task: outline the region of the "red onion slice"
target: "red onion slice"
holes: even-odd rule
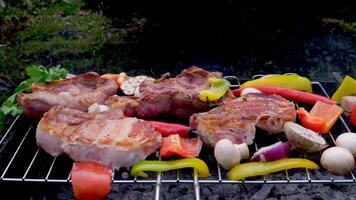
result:
[[[274,144],[260,149],[256,152],[254,154],[251,159],[251,161],[269,161],[278,160],[284,158],[288,158],[290,153],[291,147],[288,141],[283,143],[282,142],[278,142]]]

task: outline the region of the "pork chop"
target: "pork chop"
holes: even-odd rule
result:
[[[26,116],[33,118],[39,118],[54,105],[59,105],[84,111],[87,111],[87,108],[94,103],[103,104],[109,96],[116,94],[118,87],[115,81],[102,78],[97,74],[93,72],[83,74],[63,80],[52,81],[52,82],[45,84],[32,84],[31,89],[32,93],[22,93],[18,94],[17,99],[18,102],[23,109]]]
[[[154,81],[146,80],[140,86],[140,94],[136,97],[126,97],[114,96],[109,99],[106,104],[110,106],[116,106],[116,104],[125,109],[125,113],[129,116],[136,116],[142,118],[152,118],[164,114],[169,114],[181,117],[186,117],[197,112],[207,111],[209,108],[209,104],[199,100],[198,95],[200,91],[205,90],[209,88],[208,77],[216,77],[220,78],[222,74],[218,72],[209,72],[194,66],[184,70],[181,74],[171,79],[169,74],[165,74],[158,80]],[[227,95],[231,95],[230,90]]]
[[[229,139],[234,143],[238,144],[243,143],[252,144],[255,137],[255,126],[264,130],[271,134],[281,132],[285,122],[290,121],[295,121],[296,113],[294,104],[280,96],[260,93],[252,93],[238,99],[224,101],[220,106],[210,111],[203,113],[198,113],[191,116],[190,121],[190,126],[195,129],[207,145],[213,146],[221,139]]]
[[[60,106],[53,106],[44,116],[40,121],[37,128],[36,135],[37,144],[50,154],[54,156],[65,153],[71,157],[74,161],[94,161],[99,162],[117,169],[121,167],[129,167],[138,161],[143,160],[149,155],[157,150],[161,145],[161,135],[155,131],[152,125],[148,122],[135,118],[125,118],[121,110],[113,109],[104,112],[96,113],[88,113],[73,109],[67,108]]]

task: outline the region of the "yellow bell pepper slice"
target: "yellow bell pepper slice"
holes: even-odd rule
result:
[[[339,87],[334,94],[333,93],[332,99],[338,102],[340,102],[342,97],[347,96],[349,96],[356,95],[356,80],[349,76],[345,76],[344,80],[343,81]]]
[[[252,162],[241,164],[239,164],[232,168],[227,174],[228,179],[231,180],[239,180],[254,176],[264,175],[272,173],[279,171],[295,168],[319,169],[319,166],[315,163],[307,159],[297,158],[286,158],[288,159],[283,159],[274,161],[266,162]]]
[[[230,84],[227,80],[219,78],[211,77],[208,80],[210,87],[208,90],[204,90],[199,92],[199,99],[204,102],[211,102],[216,101],[223,97],[229,88]]]
[[[176,160],[168,161],[146,160],[140,161],[133,165],[132,170],[131,168],[130,175],[133,176],[138,176],[146,178],[149,176],[144,172],[146,171],[150,171],[159,172],[172,170],[186,168],[194,168],[197,172],[199,177],[200,177],[204,178],[209,177],[210,173],[209,174],[209,169],[206,163],[200,159],[196,158],[183,158],[185,159],[180,159]]]
[[[273,75],[264,77],[254,80],[248,81],[241,85],[241,88],[253,87],[260,86],[274,86],[287,88],[291,89],[300,90],[307,92],[312,93],[312,88],[310,80],[308,78],[300,76],[296,74],[288,74],[284,75]]]

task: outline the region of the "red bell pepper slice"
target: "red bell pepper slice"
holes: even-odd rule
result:
[[[356,127],[356,105],[354,106],[353,106],[351,115],[350,119],[352,124]]]
[[[163,138],[163,142],[161,147],[160,150],[160,155],[163,157],[167,157],[175,154],[180,156],[183,157],[197,157],[199,154],[201,150],[202,146],[202,142],[200,138],[183,138],[178,135],[179,134],[176,134]]]
[[[150,121],[154,128],[157,132],[161,133],[162,136],[168,136],[174,134],[178,134],[182,137],[186,137],[188,136],[190,131],[191,131],[191,128],[187,126],[181,124],[169,123],[154,121]]]
[[[259,86],[254,87],[254,88],[259,90],[264,93],[271,94],[276,94],[281,96],[287,99],[302,103],[313,105],[318,101],[319,101],[330,104],[334,104],[337,102],[333,100],[324,96],[319,95],[301,91],[285,88],[279,87]],[[235,96],[240,96],[241,91],[245,88],[239,88],[232,91]]]
[[[74,192],[76,199],[97,200],[105,198],[110,191],[112,179],[112,168],[101,164],[96,162],[74,162],[71,173],[72,184]]]
[[[312,116],[310,113],[303,108],[299,108],[297,111],[298,116],[303,126],[314,131],[319,133],[324,131],[325,129],[326,124],[325,120],[319,117]]]
[[[342,108],[336,105],[333,105],[325,103],[318,101],[313,107],[309,114],[304,108],[300,108],[297,112],[302,124],[307,128],[308,128],[322,134],[328,133],[331,128],[336,122],[343,112]]]

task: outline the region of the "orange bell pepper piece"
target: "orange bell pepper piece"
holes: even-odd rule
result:
[[[319,117],[325,120],[326,124],[325,129],[319,133],[328,133],[331,128],[335,123],[339,117],[340,117],[343,112],[343,109],[340,107],[334,104],[329,104],[318,101],[313,107],[310,113],[313,116]]]
[[[331,128],[336,122],[343,112],[342,108],[334,104],[330,104],[319,101],[313,106],[313,107],[309,114],[304,108],[299,108],[297,112],[303,126],[321,134],[323,134],[328,133]]]

